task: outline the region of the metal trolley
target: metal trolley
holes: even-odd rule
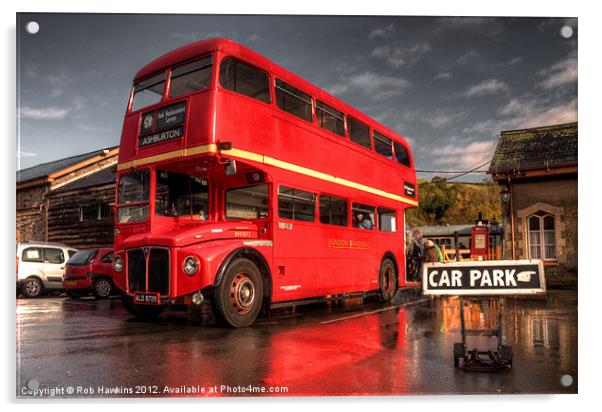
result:
[[[462,341],[455,343],[453,348],[454,366],[465,370],[489,372],[500,372],[511,368],[513,360],[512,347],[503,344],[503,297],[460,297],[460,310],[461,332]],[[496,327],[491,329],[467,329],[464,312],[464,307],[469,302],[486,303],[492,306],[496,302],[498,310]],[[497,345],[496,350],[480,350],[476,347],[469,351],[467,349],[467,336],[497,336]]]

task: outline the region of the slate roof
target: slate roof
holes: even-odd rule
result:
[[[16,172],[16,182],[19,183],[46,177],[54,173],[72,166],[91,158],[102,154],[104,150],[112,150],[118,147],[116,146],[107,148],[101,149],[87,153],[40,164],[32,167],[20,170]]]
[[[76,180],[68,184],[53,192],[54,193],[58,193],[98,186],[115,183],[115,176],[114,167],[110,166],[112,167],[107,167],[99,171]]]
[[[502,131],[501,135],[488,171],[489,174],[501,173],[515,170],[538,169],[546,169],[561,166],[576,165],[578,157],[578,123],[571,123],[520,130]]]

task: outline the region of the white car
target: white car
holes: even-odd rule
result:
[[[77,249],[61,244],[44,242],[27,242],[23,243],[17,243],[16,267],[17,287],[17,294],[20,292],[23,296],[31,298],[36,297],[45,292],[58,291],[62,289],[66,262],[71,256],[77,252]]]

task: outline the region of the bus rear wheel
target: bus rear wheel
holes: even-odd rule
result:
[[[214,312],[218,323],[236,328],[245,327],[251,325],[256,319],[260,311],[263,299],[263,285],[260,273],[258,269],[254,263],[248,259],[240,258],[231,263],[227,269],[220,285],[214,289],[214,294],[212,302]]]
[[[389,303],[392,299],[397,289],[397,273],[394,262],[389,258],[385,258],[381,264],[379,275],[379,297],[382,302]]]
[[[165,309],[167,305],[156,305],[134,304],[133,297],[123,294],[122,297],[122,301],[124,306],[128,312],[138,318],[149,320],[158,317]]]

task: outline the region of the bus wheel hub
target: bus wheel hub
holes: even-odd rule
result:
[[[246,273],[238,273],[233,280],[230,289],[230,299],[232,304],[236,311],[242,314],[246,313],[250,311],[255,297],[254,286],[252,281]]]

